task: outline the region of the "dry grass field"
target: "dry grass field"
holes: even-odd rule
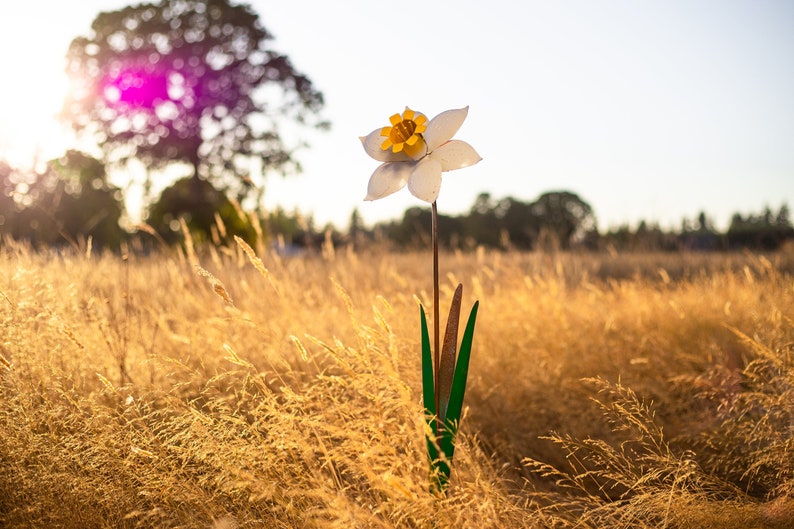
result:
[[[312,257],[286,258],[260,251],[261,264],[237,244],[158,256],[81,255],[73,252],[38,253],[6,241],[0,248],[0,528],[461,528],[790,528],[794,521],[794,254],[558,255],[480,252],[441,255],[442,306],[447,306],[456,282],[464,284],[464,314],[476,299],[481,300],[463,421],[448,494],[443,500],[429,493],[422,418],[418,303],[432,303],[430,254],[330,252]]]

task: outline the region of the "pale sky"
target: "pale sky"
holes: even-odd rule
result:
[[[376,202],[363,202],[367,182],[377,163],[365,154],[357,138],[389,123],[387,118],[407,106],[429,115],[468,105],[469,115],[456,137],[472,144],[484,159],[478,165],[445,174],[438,205],[443,214],[465,213],[481,191],[528,201],[549,190],[572,190],[593,206],[602,230],[643,219],[673,228],[704,210],[724,229],[733,212],[758,212],[767,205],[776,211],[784,201],[794,206],[794,2],[783,0],[467,1],[391,2],[306,0],[251,0],[266,28],[276,37],[271,46],[284,53],[324,92],[332,131],[305,133],[312,146],[298,155],[305,168],[303,175],[267,179],[266,203],[313,214],[318,226],[329,221],[344,229],[355,206],[367,222],[399,217],[407,207],[425,205],[405,190]],[[0,156],[28,164],[36,150],[44,157],[58,156],[68,145],[52,116],[60,107],[66,85],[62,61],[72,37],[87,33],[96,13],[130,4],[119,0],[0,0]]]

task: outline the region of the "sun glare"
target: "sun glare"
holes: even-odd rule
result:
[[[66,133],[62,125],[57,120],[56,116],[65,91],[65,83],[56,82],[57,76],[45,71],[33,71],[17,84],[0,84],[0,157],[16,165],[28,166],[60,154],[64,147]]]
[[[32,48],[14,53],[4,53],[2,67],[5,72],[13,72],[0,82],[0,159],[4,159],[17,166],[28,167],[59,155],[64,151],[68,135],[65,127],[58,121],[56,116],[63,102],[67,84],[62,64],[44,50]]]

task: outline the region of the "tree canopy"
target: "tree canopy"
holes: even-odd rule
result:
[[[319,116],[324,98],[308,77],[295,69],[288,57],[269,48],[271,37],[256,13],[247,5],[233,5],[227,0],[162,0],[98,14],[88,35],[74,38],[67,53],[67,72],[73,85],[64,106],[63,116],[81,136],[92,137],[103,149],[108,163],[122,163],[136,157],[152,170],[178,161],[192,167],[192,178],[211,181],[242,196],[267,172],[300,169],[293,151],[300,146],[286,144],[278,127],[283,120],[308,126],[327,127]]]
[[[596,230],[596,219],[591,206],[576,194],[568,191],[555,191],[542,194],[531,206],[532,214],[541,221],[542,228],[545,232],[540,235],[552,238],[552,244],[559,244],[566,249],[572,241],[583,241],[587,233]]]

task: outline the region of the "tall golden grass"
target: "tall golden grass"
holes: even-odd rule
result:
[[[418,302],[431,305],[429,255],[331,250],[315,257],[285,258],[237,243],[167,255],[125,257],[52,252],[36,253],[7,241],[0,248],[0,526],[88,528],[163,527],[205,528],[400,527],[545,528],[775,528],[794,527],[794,284],[791,254],[607,255],[488,253],[442,255],[442,306],[446,306],[457,282],[464,284],[464,308],[480,300],[465,413],[448,495],[442,500],[430,494],[422,418]]]

